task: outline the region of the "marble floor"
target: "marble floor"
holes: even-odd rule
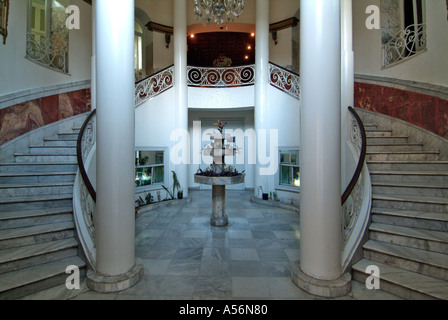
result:
[[[155,210],[140,214],[136,221],[136,256],[144,261],[144,277],[140,282],[130,289],[115,294],[101,294],[90,291],[85,292],[74,299],[85,300],[101,299],[162,300],[311,300],[320,299],[301,290],[290,279],[290,264],[298,260],[300,251],[300,221],[298,213],[279,208],[257,204],[250,202],[251,192],[227,191],[227,211],[229,218],[229,226],[224,228],[210,227],[211,191],[191,191],[188,200]],[[396,299],[396,297],[380,291],[368,291],[362,283],[353,282],[350,294],[339,299],[374,300]]]

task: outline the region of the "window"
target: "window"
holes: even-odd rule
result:
[[[164,151],[150,151],[136,150],[136,163],[135,186],[138,187],[153,186],[157,185],[161,186],[165,180],[165,167],[164,162],[165,158]]]
[[[134,47],[134,65],[135,71],[141,71],[143,68],[143,30],[139,22],[135,21],[135,26]]]
[[[292,187],[297,189],[300,185],[300,170],[299,155],[299,151],[289,150],[280,151],[280,159],[279,182],[279,186]]]
[[[69,30],[66,27],[66,8],[69,4],[69,0],[29,0],[28,15],[28,23],[26,49],[26,58],[34,62],[39,64],[61,72],[68,73],[69,34]]]
[[[383,67],[388,67],[414,56],[419,53],[423,52],[426,48],[425,2],[426,0],[381,0],[382,28],[383,56]]]

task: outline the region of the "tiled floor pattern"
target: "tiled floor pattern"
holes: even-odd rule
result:
[[[112,294],[100,294],[88,291],[75,299],[107,299],[214,300],[251,299],[255,300],[288,299],[319,299],[296,287],[290,278],[290,269],[291,263],[298,260],[300,251],[300,239],[299,214],[283,209],[251,203],[250,192],[227,191],[227,211],[229,218],[229,226],[224,228],[210,227],[211,191],[192,191],[189,196],[189,200],[139,215],[136,222],[136,255],[144,261],[144,277],[137,285],[123,292]],[[362,284],[353,281],[352,292],[342,299],[390,299],[394,297],[381,292],[368,291]]]

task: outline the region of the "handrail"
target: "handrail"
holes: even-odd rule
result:
[[[81,176],[86,187],[90,195],[94,201],[95,203],[96,201],[96,192],[87,174],[84,164],[82,153],[82,139],[84,135],[84,133],[88,124],[91,120],[96,114],[96,109],[94,109],[87,118],[85,122],[83,124],[79,133],[77,141],[77,161]]]
[[[147,76],[147,77],[136,82],[135,81],[135,85],[141,84],[140,83],[145,81],[152,77],[157,76],[157,75],[162,73],[168,70],[174,66],[175,65],[171,65],[157,72],[152,74],[152,75]]]
[[[341,198],[342,205],[344,205],[350,195],[358,182],[362,172],[365,163],[367,148],[367,140],[365,128],[363,124],[361,119],[353,107],[349,107],[348,109],[356,120],[360,129],[361,133],[362,142],[362,146],[360,158],[355,172],[348,186],[343,194]]]

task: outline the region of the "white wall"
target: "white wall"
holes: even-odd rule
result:
[[[448,86],[448,60],[447,56],[448,48],[448,28],[446,0],[426,0],[426,6],[427,40],[427,51],[404,62],[392,67],[382,70],[381,34],[381,30],[368,30],[364,24],[368,16],[365,12],[368,5],[376,5],[380,8],[380,0],[353,0],[354,35],[355,67],[355,73],[359,74],[377,76],[428,83],[436,85]]]
[[[80,30],[71,30],[69,37],[70,44],[69,59],[69,75],[54,71],[41,66],[26,59],[26,43],[28,0],[15,0],[10,2],[8,33],[6,45],[0,44],[0,96],[16,92],[21,92],[27,90],[69,83],[91,79],[92,31],[92,21],[91,6],[80,0],[71,0],[70,3],[76,5],[80,8]]]
[[[188,94],[189,100],[188,104],[190,108],[211,109],[243,108],[252,107],[254,106],[254,86],[244,86],[246,87],[226,88],[205,88],[189,87]]]

